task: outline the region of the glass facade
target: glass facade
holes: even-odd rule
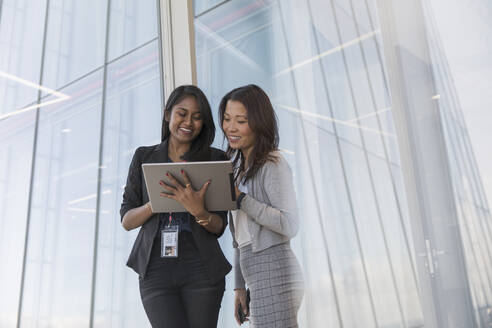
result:
[[[0,272],[0,327],[16,327],[18,319],[21,327],[143,327],[148,323],[140,301],[137,276],[124,265],[137,232],[128,233],[121,228],[119,214],[122,192],[132,154],[137,146],[159,143],[162,103],[156,1],[65,1],[50,0],[46,1],[2,1],[0,33],[0,116],[0,194],[0,252],[8,269]]]
[[[3,115],[26,106],[36,101],[38,96],[38,89],[26,86],[26,81],[30,81],[35,83],[39,82],[41,66],[45,16],[46,8],[46,0],[24,1],[6,0],[2,2],[0,28],[0,115]],[[6,73],[21,79],[21,83],[11,78],[6,78]]]
[[[476,320],[482,326],[487,327],[491,323],[492,287],[492,238],[491,216],[484,186],[482,181],[473,149],[468,126],[463,111],[463,106],[460,100],[460,95],[467,100],[467,94],[463,95],[464,88],[458,91],[453,79],[449,60],[446,56],[445,45],[439,34],[447,31],[442,31],[442,17],[438,11],[442,5],[439,1],[435,1],[425,8],[428,14],[430,46],[433,65],[433,72],[436,77],[437,85],[437,91],[447,149],[450,159],[450,168],[453,185],[453,191],[466,261],[469,283]],[[482,10],[491,10],[490,5],[476,3]],[[483,56],[478,52],[477,57]],[[474,24],[469,24],[472,29]]]
[[[35,114],[32,112],[9,118],[9,124],[7,125],[0,121],[0,209],[0,254],[5,261],[2,267],[9,268],[8,270],[0,270],[0,326],[15,327],[20,293],[19,294],[22,276],[22,266],[23,262],[27,213],[28,213],[30,177],[32,158]]]
[[[130,161],[137,146],[159,143],[163,93],[159,36],[159,0],[0,0],[0,254],[4,270],[0,270],[0,327],[150,327],[140,300],[137,275],[125,265],[138,230],[127,232],[120,226],[119,209]],[[238,86],[255,83],[269,94],[279,119],[281,151],[293,170],[302,230],[291,243],[304,271],[306,292],[299,316],[300,327],[424,327],[425,299],[430,298],[417,265],[426,254],[416,252],[415,224],[407,191],[399,140],[400,135],[394,112],[378,1],[372,0],[194,0],[197,82],[209,99],[217,123],[217,106],[225,93]],[[477,165],[474,131],[467,124],[472,87],[465,88],[461,71],[491,67],[485,32],[480,44],[468,44],[478,59],[476,66],[459,62],[453,38],[462,36],[453,23],[466,13],[467,32],[477,36],[479,31],[491,32],[492,8],[483,0],[472,0],[473,6],[461,9],[459,0],[432,0],[424,9],[432,70],[446,148],[453,196],[465,257],[467,278],[477,327],[489,327],[492,310],[492,226],[487,196],[492,175],[480,160],[487,149],[480,147]],[[236,327],[233,315],[233,272],[227,276],[227,285],[220,313],[219,328]],[[473,105],[492,104],[487,87],[492,80],[481,73],[480,99]],[[219,241],[228,259],[233,262],[231,235],[227,231]],[[226,144],[218,126],[215,146],[222,149]],[[448,254],[437,254],[444,269]],[[453,281],[443,281],[441,285],[452,290]],[[489,130],[481,138],[491,137]]]
[[[294,241],[294,248],[303,265],[306,282],[305,300],[300,316],[301,326],[312,327],[373,327],[418,327],[422,325],[422,315],[412,254],[411,237],[399,163],[399,158],[381,50],[378,21],[374,2],[356,1],[230,1],[196,17],[195,23],[198,84],[209,97],[213,108],[217,108],[222,96],[234,87],[254,83],[265,89],[273,102],[279,119],[281,147],[294,172],[302,225],[300,234]],[[224,327],[234,324],[230,316],[222,322]],[[223,243],[223,248],[232,256],[230,246]],[[226,301],[232,302],[231,292]]]

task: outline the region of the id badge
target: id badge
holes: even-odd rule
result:
[[[179,226],[167,226],[165,229],[161,230],[161,258],[174,258],[178,257],[178,246]]]

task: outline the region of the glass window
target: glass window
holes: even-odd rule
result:
[[[211,8],[221,3],[222,2],[224,2],[224,0],[194,0],[193,3],[194,7],[194,11],[195,15],[198,15]]]
[[[28,205],[33,145],[35,114],[34,110],[25,113],[9,117],[0,121],[0,254],[3,270],[0,270],[0,327],[16,327],[22,272]]]
[[[384,230],[385,241],[387,249],[390,268],[394,277],[394,287],[402,305],[403,316],[410,327],[422,325],[422,313],[419,300],[417,272],[414,264],[412,261],[412,250],[411,237],[412,233],[405,224],[402,213],[408,210],[400,203],[399,199],[395,199],[395,193],[391,192],[399,187],[388,169],[389,164],[386,160],[369,153],[369,161],[376,183],[374,183],[376,196],[379,201],[379,208],[381,221],[381,225]],[[399,218],[397,221],[393,218]]]
[[[39,84],[40,74],[42,45],[45,20],[46,0],[26,1],[4,0],[0,5],[0,87],[0,116],[22,108],[28,104],[37,100],[39,89],[28,84],[30,83]]]
[[[157,21],[157,4],[156,0],[112,0],[111,5],[109,39],[109,51],[108,60],[111,60],[155,38],[158,36]]]
[[[486,195],[490,196],[490,168],[491,158],[486,144],[489,139],[491,118],[489,109],[492,99],[486,91],[491,86],[490,72],[492,65],[490,59],[491,48],[486,36],[491,33],[490,16],[490,3],[486,1],[477,1],[471,8],[458,1],[444,1],[434,0],[423,6],[426,16],[427,34],[435,88],[435,94],[432,98],[439,109],[439,122],[442,126],[448,160],[460,230],[460,236],[463,246],[472,301],[478,317],[476,321],[490,323],[490,317],[492,297],[492,251],[489,204]],[[447,259],[439,257],[438,262],[440,267],[453,273],[454,266],[450,266]],[[455,24],[458,19],[464,28],[460,28]],[[431,242],[440,239],[437,234]],[[446,248],[436,246],[437,249],[443,249],[448,253]]]
[[[95,0],[80,1],[74,0],[52,0],[49,4],[48,23],[44,67],[43,85],[55,89],[59,88],[65,85],[103,65],[106,37],[106,25],[107,1]]]
[[[154,42],[116,61],[108,66],[108,73],[104,129],[103,166],[101,181],[101,203],[100,208],[97,275],[95,293],[95,312],[94,323],[95,327],[142,327],[149,324],[143,309],[138,288],[138,275],[125,265],[139,229],[128,232],[121,226],[119,213],[123,189],[126,183],[129,165],[136,147],[160,143],[161,121],[161,107],[158,41]]]
[[[415,276],[412,270],[412,250],[405,224],[407,205],[400,203],[405,194],[401,183],[396,181],[393,170],[400,172],[398,153],[378,35],[377,21],[364,1],[341,2],[335,1],[261,1],[244,0],[226,2],[195,19],[198,83],[208,96],[213,108],[217,108],[222,96],[233,88],[250,83],[258,84],[269,94],[278,116],[280,129],[280,147],[293,169],[302,225],[300,236],[294,239],[293,245],[301,260],[306,278],[306,297],[299,316],[301,326],[328,326],[359,327],[362,321],[365,327],[417,325],[423,322]],[[225,293],[223,305],[232,304],[232,294]],[[224,251],[231,256],[230,245],[223,244]],[[229,323],[224,315],[220,324],[226,328]]]
[[[25,285],[22,308],[22,326],[85,327],[89,325],[93,257],[98,165],[99,153],[103,71],[100,70],[60,91],[71,97],[67,100],[47,107],[41,108],[40,112],[35,161],[30,223],[26,264]]]

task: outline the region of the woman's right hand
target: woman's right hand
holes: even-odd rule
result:
[[[234,311],[234,315],[236,320],[239,325],[241,325],[241,322],[239,317],[238,314],[239,305],[241,304],[242,309],[246,317],[245,321],[249,321],[248,316],[249,318],[249,311],[248,306],[246,301],[246,297],[247,293],[246,294],[246,289],[242,288],[241,289],[237,289],[235,290]]]

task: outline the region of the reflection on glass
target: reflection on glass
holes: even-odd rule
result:
[[[20,291],[26,224],[33,145],[33,139],[35,112],[27,112],[0,121],[0,256],[4,270],[0,270],[0,327],[16,327],[17,315]]]
[[[24,0],[18,1],[0,1],[0,11],[1,15],[0,20],[0,116],[19,109],[25,106],[29,103],[37,100],[38,93],[37,89],[27,85],[26,82],[30,82],[38,84],[41,64],[41,56],[46,6],[46,0],[38,0],[32,1]],[[3,75],[2,72],[7,73],[26,81],[22,82],[16,81]]]
[[[118,60],[108,66],[108,73],[104,129],[103,166],[101,185],[101,200],[99,226],[98,257],[95,297],[95,306],[94,327],[143,327],[149,324],[140,300],[137,274],[126,266],[126,262],[139,229],[128,232],[123,229],[120,223],[119,209],[121,204],[121,197],[128,173],[128,168],[134,152],[138,146],[156,144],[160,142],[161,105],[157,40],[133,53]]]
[[[232,88],[251,83],[258,84],[268,92],[274,104],[280,123],[280,146],[294,171],[299,210],[303,223],[300,235],[293,243],[304,267],[306,279],[306,298],[299,317],[301,326],[308,327],[401,327],[421,327],[422,315],[414,266],[407,210],[399,165],[399,157],[382,57],[378,23],[372,1],[261,1],[243,0],[226,2],[195,20],[198,75],[198,82],[209,97],[213,109],[217,108],[221,97]],[[221,327],[231,327],[230,313],[221,313]],[[233,300],[232,293],[225,293],[222,312]],[[230,244],[221,244],[230,258],[232,251]]]
[[[221,3],[222,2],[224,2],[224,0],[193,0],[194,11],[195,15],[199,15],[205,11],[208,10],[214,6],[215,6]]]
[[[450,11],[444,15],[438,11],[444,4],[439,1],[432,1],[432,5],[424,6],[427,13],[429,44],[433,64],[432,69],[436,78],[437,90],[434,99],[439,105],[449,162],[449,166],[464,252],[471,295],[477,321],[481,326],[490,325],[492,321],[492,228],[490,211],[486,194],[487,176],[489,168],[483,163],[487,156],[480,152],[484,136],[472,140],[472,136],[489,130],[478,131],[473,127],[489,123],[486,111],[480,112],[478,122],[474,115],[476,110],[472,104],[476,101],[481,102],[476,108],[487,108],[491,98],[480,96],[478,101],[473,93],[491,83],[488,75],[483,73],[490,67],[489,46],[481,44],[480,36],[458,40],[469,44],[474,51],[476,59],[480,64],[480,73],[477,75],[475,63],[470,64],[468,55],[458,48],[446,49],[446,45],[458,42],[454,38],[451,42],[449,33],[457,33],[454,26],[449,26],[451,18],[457,16],[466,20],[468,30],[491,30],[484,23],[482,16],[468,10],[456,1],[451,2]],[[456,71],[458,65],[471,76],[475,75],[477,80],[469,86]],[[480,1],[476,4],[482,9],[488,9],[490,4]],[[440,266],[453,271],[446,262],[440,259]],[[478,170],[480,165],[484,175],[483,181]],[[467,14],[464,18],[462,11]]]
[[[102,89],[102,69],[61,91],[70,96],[69,100],[41,109],[35,161],[30,223],[21,321],[22,327],[48,326],[53,327],[87,327],[89,322],[91,292],[94,225],[96,212],[96,200]]]
[[[48,23],[44,64],[43,85],[55,89],[59,88],[76,79],[103,65],[105,48],[107,0],[88,0],[84,1],[70,0],[51,0],[49,4]]]
[[[157,6],[155,0],[113,0],[111,3],[109,41],[109,51],[108,60],[111,60],[157,37]]]

